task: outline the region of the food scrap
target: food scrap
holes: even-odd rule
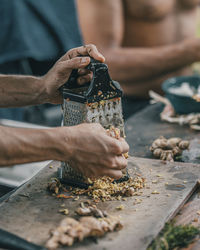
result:
[[[182,155],[182,151],[188,149],[190,144],[189,141],[183,140],[180,138],[176,137],[168,139],[162,136],[155,140],[154,140],[150,148],[150,150],[156,158],[160,159],[164,161],[174,162],[174,159],[177,157]]]
[[[134,204],[133,202],[134,205],[142,203],[142,199],[140,199],[136,198]]]
[[[121,206],[117,206],[116,209],[119,210],[123,210],[124,209],[124,205],[119,205]]]
[[[68,196],[64,194],[59,194],[55,197],[60,198],[65,198],[66,199],[73,198],[73,196]]]
[[[60,182],[57,178],[52,178],[48,184],[48,190],[53,193],[58,194],[59,192],[62,187],[62,186]]]
[[[68,215],[69,214],[69,210],[67,209],[60,209],[59,212],[65,214],[63,215]]]
[[[76,195],[87,194],[88,196],[93,198],[93,200],[100,201],[120,200],[123,197],[133,196],[133,195],[137,194],[138,190],[139,190],[145,187],[145,179],[141,177],[138,177],[134,178],[130,177],[129,180],[122,182],[118,183],[112,181],[114,180],[109,177],[104,177],[95,180],[91,183],[94,185],[88,186],[90,187],[86,190],[81,189],[77,188],[73,189],[72,193]]]
[[[107,217],[107,213],[103,211],[102,211],[95,206],[97,205],[91,205],[85,206],[86,205],[82,206],[76,209],[76,211],[75,211],[78,215],[83,216],[93,216],[97,218],[100,218]]]
[[[60,244],[68,246],[72,246],[76,241],[82,241],[86,238],[91,237],[102,237],[105,233],[115,231],[121,230],[123,226],[118,217],[111,217],[98,219],[90,216],[84,216],[86,217],[82,217],[79,221],[69,217],[62,220],[57,228],[51,232],[51,238],[47,241],[46,246],[49,249],[54,249],[58,248]]]
[[[156,190],[155,190],[151,192],[153,193],[151,194],[159,194],[161,193]]]
[[[75,201],[79,200],[79,196],[77,196],[74,198],[74,202]]]

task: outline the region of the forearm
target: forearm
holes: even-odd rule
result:
[[[41,104],[45,102],[45,99],[43,98],[45,91],[43,84],[42,86],[41,78],[37,77],[29,76],[7,75],[0,75],[0,107],[19,107],[29,105],[36,105]]]
[[[182,43],[171,45],[153,48],[128,48],[118,47],[114,48],[102,49],[102,51],[106,57],[106,62],[108,63],[111,74],[113,78],[119,81],[124,82],[133,82],[131,83],[147,80],[150,78],[157,77],[173,72],[191,64],[197,60],[197,56],[194,50],[194,45],[192,49],[189,43],[183,42]]]
[[[61,140],[59,133],[60,128],[46,129],[32,129],[14,128],[0,126],[0,166],[4,166],[22,163],[26,163],[31,162],[47,160],[60,160],[61,150],[62,148],[60,144]],[[66,157],[68,153],[66,147]]]

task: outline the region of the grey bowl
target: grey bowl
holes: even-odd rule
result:
[[[174,88],[178,87],[182,85],[182,83],[187,82],[190,86],[195,88],[196,89],[199,87],[200,83],[200,76],[194,75],[193,76],[189,76],[177,77],[171,78],[163,82],[162,86],[162,90],[164,91],[166,98],[168,98],[171,103],[173,106],[177,114],[181,114],[196,113],[200,112],[200,102],[197,102],[192,98],[188,96],[183,96],[179,95],[169,92],[169,89],[174,87]]]

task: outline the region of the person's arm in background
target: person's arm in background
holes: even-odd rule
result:
[[[142,48],[121,47],[124,30],[124,21],[122,0],[77,0],[80,22],[84,39],[86,43],[95,43],[106,58],[106,62],[108,65],[113,78],[122,82],[132,82],[132,83],[140,81],[150,80],[150,78],[156,77],[171,73],[195,62],[200,60],[200,40],[195,38],[171,45],[149,48]]]
[[[77,169],[86,176],[102,176],[107,175],[118,180],[122,175],[121,169],[125,168],[127,164],[127,160],[121,154],[128,152],[128,146],[124,139],[118,140],[107,135],[106,130],[99,124],[81,124],[81,125],[69,127],[61,127],[49,129],[35,129],[13,128],[0,126],[0,166],[6,166],[15,164],[47,160],[52,160],[65,161],[69,162],[71,166]],[[104,57],[99,53],[94,45],[89,45],[80,48],[72,49],[61,58],[46,75],[40,78],[28,76],[0,76],[0,107],[19,106],[36,104],[48,102],[53,103],[62,103],[62,98],[59,89],[68,79],[73,68],[79,69],[84,67],[89,64],[90,60],[89,55],[100,61],[104,62]],[[91,77],[86,71],[86,75],[82,75],[79,79],[87,82]],[[76,57],[80,55],[84,55],[87,57]]]

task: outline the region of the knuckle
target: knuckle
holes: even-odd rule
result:
[[[117,160],[117,167],[120,169],[122,169],[126,167],[127,165],[127,160],[125,159],[121,156],[119,157],[118,155],[116,162]]]
[[[67,53],[69,55],[73,53],[74,51],[74,49],[70,49]]]
[[[122,153],[121,147],[118,142],[117,140],[114,144],[113,142],[113,149],[114,153],[118,155]]]
[[[100,125],[102,124],[97,123],[93,123],[92,122],[91,127],[97,130],[100,130],[104,128]]]
[[[90,129],[97,129],[101,128],[101,125],[98,123],[91,123],[88,125],[92,128]]]
[[[96,46],[93,44],[89,44],[87,47],[87,49],[89,53],[94,51],[97,50]]]
[[[114,167],[114,163],[113,159],[109,157],[104,163],[107,168],[113,168]]]
[[[116,168],[116,164],[117,165],[115,160],[113,159],[112,158],[110,165],[111,168]]]
[[[93,44],[91,43],[86,46],[88,47],[95,48],[97,47]]]

